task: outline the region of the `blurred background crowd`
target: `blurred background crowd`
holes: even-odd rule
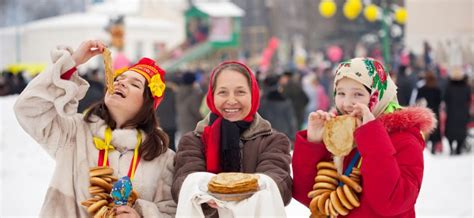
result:
[[[414,1],[392,0],[204,0],[69,0],[66,5],[62,0],[2,0],[0,4],[0,96],[20,94],[29,81],[44,70],[49,60],[49,50],[61,43],[75,48],[83,40],[93,38],[103,40],[112,49],[114,69],[118,69],[136,61],[143,56],[154,58],[167,71],[165,99],[157,111],[162,127],[172,139],[170,145],[173,149],[182,134],[194,129],[195,125],[208,111],[204,98],[207,89],[210,72],[220,61],[231,59],[238,60],[252,67],[260,83],[261,93],[260,114],[272,123],[272,127],[287,134],[293,141],[296,131],[305,128],[308,113],[317,110],[331,110],[333,103],[333,72],[339,62],[354,57],[368,56],[383,62],[398,86],[398,99],[401,106],[416,105],[432,108],[439,120],[438,129],[427,138],[429,151],[434,155],[443,151],[442,142],[448,143],[451,156],[471,151],[474,138],[474,129],[472,100],[474,56],[473,0],[420,0]],[[89,105],[103,96],[104,81],[102,60],[98,57],[86,65],[80,67],[79,72],[91,85],[86,97],[80,102],[79,111],[84,111]]]

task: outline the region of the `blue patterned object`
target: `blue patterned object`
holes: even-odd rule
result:
[[[125,176],[121,178],[114,184],[110,194],[114,201],[115,206],[116,205],[127,205],[128,199],[130,195],[132,192],[132,184],[129,177]]]

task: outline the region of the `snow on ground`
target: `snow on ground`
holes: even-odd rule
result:
[[[40,210],[55,165],[53,160],[24,132],[17,122],[13,110],[13,106],[16,96],[0,97],[0,191],[1,195],[0,202],[0,217],[36,217]],[[419,217],[473,217],[473,179],[473,154],[452,157],[447,154],[448,149],[445,144],[443,155],[433,156],[425,151],[425,174],[422,189],[416,205],[416,212]],[[309,210],[293,199],[290,205],[286,207],[287,217],[309,217]]]

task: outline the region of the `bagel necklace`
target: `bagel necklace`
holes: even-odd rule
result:
[[[89,192],[93,197],[80,203],[87,208],[88,213],[96,217],[114,217],[115,215],[113,208],[117,205],[127,205],[132,206],[138,197],[137,191],[132,190],[131,180],[133,180],[140,158],[139,149],[142,142],[142,133],[137,128],[137,142],[134,149],[134,153],[127,176],[119,179],[115,176],[113,176],[114,170],[109,167],[108,154],[109,150],[113,150],[116,148],[111,144],[112,136],[112,131],[110,127],[105,128],[104,140],[98,137],[94,137],[93,140],[96,147],[99,151],[98,160],[98,166],[94,167],[89,170],[90,183]]]
[[[308,193],[308,197],[312,199],[309,206],[312,216],[313,217],[326,217],[328,216],[335,217],[339,215],[347,216],[352,209],[360,206],[360,203],[358,195],[362,192],[362,188],[360,184],[361,180],[361,176],[360,167],[362,160],[358,151],[356,149],[354,156],[345,171],[342,175],[338,173],[337,168],[333,162],[319,162],[316,167],[317,169],[317,173],[313,190]]]

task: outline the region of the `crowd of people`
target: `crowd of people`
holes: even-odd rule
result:
[[[322,162],[331,161],[340,174],[349,176],[356,167],[361,175],[360,205],[346,213],[347,217],[367,217],[380,216],[415,217],[414,206],[422,184],[425,137],[433,155],[443,135],[447,137],[453,154],[461,154],[465,149],[471,92],[465,68],[448,72],[428,57],[422,65],[414,61],[399,64],[395,72],[374,58],[355,58],[325,66],[264,74],[264,78],[242,62],[224,61],[207,74],[202,70],[166,74],[155,61],[146,57],[114,75],[114,88],[106,94],[98,76],[100,71],[87,72],[87,80],[77,73],[77,67],[104,51],[105,45],[96,39],[83,42],[75,51],[65,47],[59,47],[52,52],[53,64],[22,89],[14,108],[19,123],[54,159],[57,165],[40,216],[87,216],[87,210],[78,203],[89,198],[89,170],[99,166],[107,166],[114,169],[117,177],[126,176],[130,178],[139,197],[135,204],[113,208],[117,217],[195,216],[224,217],[228,215],[273,216],[282,215],[283,209],[293,198],[309,207],[312,215],[324,215],[309,205],[315,200],[308,197],[319,171],[315,166]],[[220,200],[204,192],[201,188],[213,175],[225,172],[237,172],[257,174],[266,191],[255,193],[249,201],[231,202]],[[333,156],[322,139],[324,124],[340,114],[357,118],[357,128],[354,133],[354,145],[342,156]],[[446,111],[446,122],[441,118],[442,111]]]
[[[442,57],[425,41],[423,53],[418,56],[401,49],[394,53],[390,74],[398,87],[397,95],[400,105],[404,106],[423,105],[434,111],[439,121],[436,129],[428,138],[429,149],[433,155],[442,152],[442,147],[443,136],[449,141],[450,154],[457,155],[470,150],[472,145],[467,142],[469,128],[473,126],[472,117],[471,95],[473,87],[472,66],[468,64],[461,65],[456,67],[450,67],[440,58],[434,58],[435,54]],[[271,122],[273,128],[284,133],[294,142],[296,132],[306,127],[308,114],[319,109],[329,110],[334,102],[331,82],[334,76],[333,72],[336,65],[327,58],[318,65],[302,69],[294,69],[281,72],[267,72],[263,77],[256,75],[261,91],[261,103],[258,111],[260,115]],[[170,138],[170,148],[176,151],[176,144],[184,133],[194,130],[195,124],[207,115],[209,111],[205,101],[205,92],[207,88],[209,77],[209,70],[196,69],[187,71],[178,71],[168,74],[166,83],[168,87],[165,92],[166,98],[156,113],[164,130]],[[102,72],[98,69],[90,69],[85,72],[80,72],[90,85],[86,95],[79,103],[78,111],[82,112],[93,103],[101,98],[104,93],[104,86]],[[25,71],[14,74],[5,70],[0,75],[0,96],[19,94],[31,79]],[[382,59],[381,55],[372,52],[378,59]]]

